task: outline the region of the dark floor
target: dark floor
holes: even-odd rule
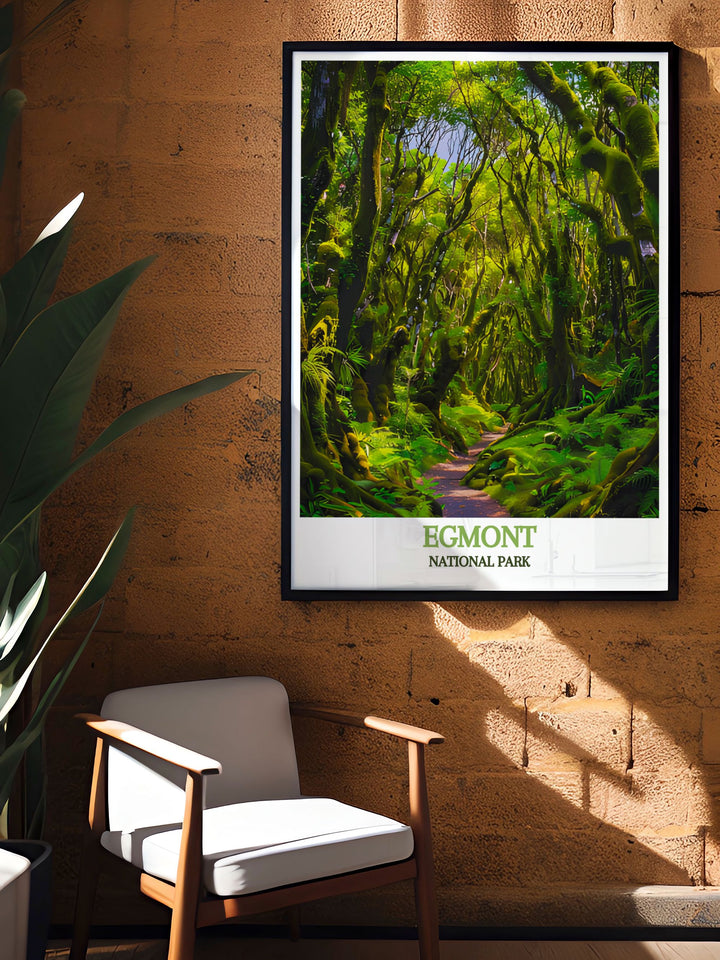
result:
[[[441,945],[441,960],[720,960],[720,943],[664,942],[597,942],[449,941]],[[417,944],[411,941],[345,940],[302,940],[296,943],[274,939],[218,939],[198,940],[194,960],[418,960]],[[88,952],[88,960],[166,960],[167,942],[155,941],[95,941]],[[45,960],[67,960],[69,944],[58,941],[51,943]]]

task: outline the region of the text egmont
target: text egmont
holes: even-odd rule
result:
[[[530,549],[534,547],[534,538],[537,532],[537,526],[524,524],[512,525],[479,524],[469,527],[462,525],[452,525],[429,524],[424,526],[424,540],[423,544],[424,548],[450,549],[454,548],[467,549]]]

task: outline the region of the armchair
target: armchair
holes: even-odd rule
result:
[[[84,960],[102,848],[140,868],[140,891],[171,908],[169,960],[192,960],[196,928],[338,894],[352,893],[406,879],[415,880],[420,960],[437,960],[439,954],[437,916],[424,756],[424,746],[444,741],[439,734],[398,722],[310,704],[289,705],[284,686],[268,677],[242,677],[168,684],[120,691],[107,696],[100,715],[79,715],[97,738],[86,839],[83,848],[71,960]],[[375,730],[407,742],[409,762],[409,825],[328,798],[305,797],[300,790],[290,715]]]

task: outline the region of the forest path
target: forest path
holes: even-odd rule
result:
[[[434,465],[424,475],[427,479],[436,481],[435,494],[443,509],[443,517],[510,517],[508,511],[499,503],[483,491],[475,490],[460,484],[460,480],[475,463],[478,454],[493,442],[503,436],[504,431],[484,433],[479,442],[470,448],[467,455],[459,455],[448,461]]]

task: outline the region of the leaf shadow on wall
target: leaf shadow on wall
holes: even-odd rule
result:
[[[510,604],[488,615],[489,604],[424,604],[432,623],[427,634],[393,637],[394,650],[408,662],[407,720],[442,732],[446,744],[428,750],[428,765],[439,885],[447,892],[464,887],[505,889],[493,914],[473,921],[490,925],[566,925],[573,885],[637,885],[658,884],[694,886],[706,883],[707,840],[716,834],[707,787],[698,762],[701,717],[699,709],[655,706],[639,692],[651,686],[662,652],[641,636],[619,648],[601,634],[569,637],[562,609],[518,617]],[[406,815],[402,785],[404,756],[385,744],[364,745],[362,733],[314,729],[311,743],[302,727],[298,732],[300,758],[310,766],[310,777],[302,782],[305,793],[336,779],[348,788],[346,799],[360,805],[386,802],[385,813],[401,818]],[[616,925],[664,923],[663,916],[627,897]],[[372,675],[365,685],[373,699],[365,706],[397,716],[397,696]],[[443,916],[446,923],[471,923],[462,905]],[[540,909],[537,900],[524,903],[522,889],[546,889]],[[324,766],[311,769],[319,735]],[[592,912],[575,901],[575,908],[592,924]],[[382,669],[378,650],[372,652],[376,670]],[[375,770],[387,770],[378,780]]]
[[[488,694],[487,679],[499,684],[497,706],[485,713],[486,738],[527,775],[518,825],[529,841],[527,863],[542,865],[523,874],[526,882],[557,882],[703,884],[706,878],[706,844],[715,833],[710,798],[698,765],[702,711],[682,703],[677,674],[667,670],[666,651],[652,641],[653,629],[645,619],[646,632],[620,640],[610,639],[599,623],[579,635],[556,605],[542,620],[530,613],[505,629],[483,629],[482,618],[468,605],[452,608],[431,605],[437,630],[483,674],[483,698]],[[513,799],[504,784],[500,803]],[[658,674],[665,672],[665,689],[658,689]],[[507,730],[516,729],[515,746]],[[538,812],[547,803],[545,820]]]

